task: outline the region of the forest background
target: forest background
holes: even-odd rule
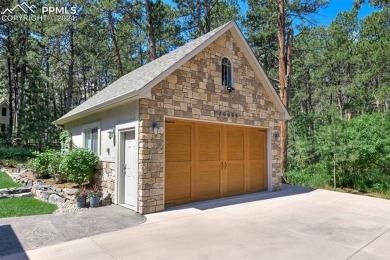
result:
[[[0,134],[1,145],[8,148],[16,137],[27,147],[41,151],[48,147],[58,147],[60,130],[51,123],[123,75],[143,65],[231,20],[236,20],[259,61],[262,65],[293,119],[282,127],[283,163],[287,179],[293,183],[318,187],[342,187],[367,192],[390,194],[390,54],[390,5],[387,0],[354,0],[347,11],[339,12],[335,18],[327,23],[321,22],[326,16],[328,0],[172,0],[168,1],[154,0],[77,0],[71,1],[57,0],[31,1],[26,2],[37,7],[35,14],[41,15],[42,6],[76,7],[74,14],[62,16],[52,15],[49,19],[33,21],[14,21],[0,20],[0,98],[8,102],[11,116],[6,128]],[[0,0],[0,12],[23,2],[11,0]],[[373,10],[362,18],[359,14],[368,6]]]

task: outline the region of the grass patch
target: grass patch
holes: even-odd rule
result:
[[[4,172],[1,172],[0,170],[0,189],[4,188],[21,187],[21,184],[14,182],[10,176]]]
[[[31,197],[26,197],[24,198],[16,198],[0,199],[0,218],[11,217],[25,216],[36,215],[51,214],[57,209],[57,205],[42,201],[36,199]]]

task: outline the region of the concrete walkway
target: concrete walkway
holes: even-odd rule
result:
[[[310,190],[286,185],[283,191],[266,193],[260,193],[194,204],[159,213],[147,215],[147,221],[140,225],[130,228],[29,251],[24,255],[32,259],[198,259],[390,259],[390,201],[362,196],[322,190]]]
[[[24,217],[8,218],[0,218],[0,259],[3,257],[14,255],[15,259],[21,259],[25,258],[25,250],[30,250],[86,237],[127,228],[143,223],[146,219],[144,216],[134,213],[134,211],[115,205],[93,208],[77,212],[67,213],[55,215],[44,215]]]

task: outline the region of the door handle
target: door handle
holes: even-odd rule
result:
[[[223,162],[221,162],[221,170],[223,170]]]
[[[225,171],[227,167],[227,162],[225,160]]]

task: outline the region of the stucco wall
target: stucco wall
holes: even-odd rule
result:
[[[115,202],[116,194],[115,188],[116,168],[115,164],[118,144],[114,144],[114,139],[109,139],[108,131],[120,124],[137,121],[138,117],[138,100],[109,110],[96,113],[90,116],[74,121],[70,124],[65,125],[65,129],[69,130],[72,134],[73,145],[77,147],[82,147],[84,146],[82,133],[85,125],[98,123],[100,130],[100,147],[99,158],[101,162],[98,165],[94,176],[94,180],[100,187],[103,193],[103,199],[111,199]]]
[[[116,154],[116,145],[113,140],[108,138],[108,131],[120,124],[136,121],[138,117],[137,110],[137,103],[135,100],[134,102],[119,106],[112,109],[96,113],[90,116],[74,121],[70,124],[65,125],[65,129],[69,130],[72,134],[72,138],[73,144],[77,147],[83,147],[83,137],[82,133],[85,126],[89,124],[99,123],[100,127],[100,149],[99,156],[101,161],[110,162],[115,162]],[[109,149],[109,154],[107,150],[107,149]]]
[[[164,121],[165,116],[205,120],[212,122],[222,122],[245,125],[252,125],[267,128],[272,132],[279,129],[279,113],[255,74],[252,68],[237,45],[231,34],[227,32],[204,50],[182,66],[152,89],[152,99],[140,99],[139,104],[139,184],[139,212],[144,214],[164,210],[164,157],[163,153],[164,133]],[[233,78],[235,90],[230,93],[221,84],[221,59],[226,56],[231,60],[234,70]],[[280,187],[280,162],[279,157],[280,151],[279,144],[273,137],[271,141],[272,151],[272,186],[274,190]],[[153,134],[152,126],[153,122],[159,123],[160,127],[159,134]],[[220,115],[219,111],[227,111],[237,113],[238,117]]]

